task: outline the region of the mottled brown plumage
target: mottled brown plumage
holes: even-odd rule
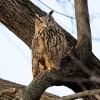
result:
[[[50,13],[43,17],[38,17],[40,16],[36,15],[37,17],[35,21],[35,34],[32,41],[32,66],[33,76],[35,77],[40,72],[44,70],[49,69],[49,70],[53,68],[56,69],[60,66],[60,62],[63,57],[65,53],[68,49],[68,46],[65,38],[65,34],[60,30],[62,29],[59,29],[54,20],[51,16],[51,15],[53,12],[52,10]]]

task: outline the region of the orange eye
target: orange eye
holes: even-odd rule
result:
[[[43,21],[39,21],[39,23],[43,23]]]

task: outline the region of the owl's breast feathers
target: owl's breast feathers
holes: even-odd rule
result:
[[[55,27],[56,28],[49,29],[51,30],[46,29],[41,31],[38,31],[38,34],[34,35],[34,37],[32,43],[32,47],[33,55],[36,56],[36,55],[41,57],[45,54],[44,53],[49,57],[47,58],[54,60],[58,60],[56,59],[60,60],[60,58],[62,58],[64,54],[67,50],[67,42],[65,36],[65,35],[60,29]]]

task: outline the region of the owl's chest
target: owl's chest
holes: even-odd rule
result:
[[[44,46],[43,39],[40,37],[34,37],[32,43],[32,51],[36,52],[41,53],[44,51]]]
[[[42,50],[45,49],[45,42],[47,39],[47,32],[45,31],[38,31],[37,34],[34,35],[33,39],[32,44],[34,47],[34,48]]]
[[[58,32],[55,33],[51,31],[52,32],[44,32],[40,33],[35,36],[34,36],[32,44],[33,46],[32,45],[33,51],[38,52],[38,53],[43,55],[44,53],[50,57],[52,58],[52,57],[60,55],[60,57],[65,50],[66,46],[66,44],[65,37],[61,34],[56,33]]]

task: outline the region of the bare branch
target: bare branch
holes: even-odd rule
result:
[[[66,96],[63,97],[63,100],[66,100],[77,99],[87,96],[94,96],[96,94],[100,93],[100,89],[96,89],[92,90],[89,90],[77,93],[72,95]]]

